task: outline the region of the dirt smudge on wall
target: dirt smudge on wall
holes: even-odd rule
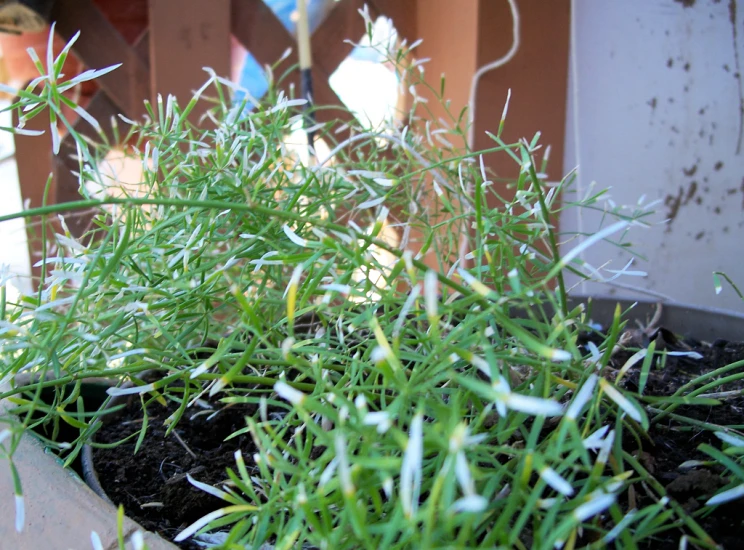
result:
[[[670,234],[672,227],[672,222],[675,220],[679,213],[681,208],[686,205],[695,198],[698,188],[698,184],[696,181],[692,181],[686,189],[681,185],[675,195],[669,194],[664,198],[664,204],[667,208],[667,216],[668,221],[666,227],[665,232]]]
[[[693,198],[694,198],[697,191],[698,185],[696,181],[692,181],[688,188],[684,203],[682,204],[687,204]]]

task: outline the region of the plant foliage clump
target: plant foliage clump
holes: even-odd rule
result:
[[[114,380],[110,395],[138,395],[143,403],[174,401],[180,406],[167,422],[172,430],[195,404],[210,398],[214,408],[254,402],[258,412],[244,426],[259,450],[253,457],[238,453],[220,488],[191,482],[224,500],[226,505],[183,531],[178,540],[206,531],[223,532],[223,547],[402,548],[473,547],[553,548],[581,543],[598,547],[617,540],[629,548],[668,529],[682,527],[690,541],[712,548],[712,540],[622,445],[623,439],[643,440],[653,420],[640,392],[629,391],[609,366],[624,326],[620,310],[601,334],[594,331],[586,306],[569,300],[563,273],[604,281],[601,271],[580,261],[581,251],[598,240],[616,238],[623,248],[630,228],[649,226],[650,207],[618,208],[600,192],[571,200],[573,173],[557,183],[546,180],[547,153],[538,137],[509,144],[502,139],[503,120],[488,151],[468,150],[463,115],[433,122],[422,96],[414,95],[414,109],[402,120],[371,132],[350,118],[344,125],[321,123],[315,131],[329,144],[327,154],[308,155],[289,138],[305,118],[303,102],[272,88],[264,99],[232,103],[233,85],[211,73],[207,82],[185,107],[169,96],[148,107],[148,118],[127,122],[120,142],[136,144],[144,179],[136,189],[113,189],[103,167],[113,145],[85,140],[64,119],[77,144],[81,199],[73,204],[44,206],[18,215],[39,218],[46,239],[39,292],[10,303],[0,286],[0,368],[19,417],[1,433],[9,464],[20,433],[37,423],[69,424],[80,432],[69,445],[46,441],[70,463],[99,428],[102,410],[88,411],[61,386],[94,377]],[[19,95],[25,120],[45,110],[59,117],[61,103],[85,113],[64,95],[70,84],[59,81],[65,53],[40,68],[40,81]],[[558,233],[553,222],[566,207],[604,210],[606,223],[562,255],[576,236]],[[48,231],[53,215],[75,209],[92,211],[90,229],[82,236],[72,236],[63,221]],[[505,184],[489,173],[483,161],[493,154],[511,157],[519,175]],[[423,92],[426,86],[415,63],[398,69],[401,81]],[[741,488],[740,452],[720,458],[733,475],[729,491]],[[639,509],[628,506],[628,494],[643,487],[649,497]],[[39,399],[42,386],[57,388],[54,402],[45,406]],[[191,115],[198,102],[210,102],[201,121]],[[413,51],[404,44],[391,61],[408,59]],[[582,336],[591,331],[600,339],[588,344]],[[142,378],[157,372],[154,383]]]

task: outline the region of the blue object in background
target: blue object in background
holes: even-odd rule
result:
[[[262,97],[268,90],[268,84],[262,67],[251,53],[247,52],[239,80],[239,85],[248,90],[251,95],[257,99]],[[275,14],[288,31],[294,36],[296,32],[296,25],[292,20],[292,14],[296,9],[297,0],[264,0],[266,4]],[[324,0],[308,0],[308,19],[311,32],[315,30],[322,21]],[[244,93],[238,92],[235,96],[235,102],[243,101]]]
[[[268,91],[268,82],[264,74],[264,70],[254,57],[248,52],[245,57],[244,64],[240,75],[238,84],[249,92],[254,98],[259,99]],[[234,101],[239,103],[244,100],[245,94],[241,90],[235,92]]]
[[[268,84],[262,67],[249,51],[247,52],[239,79],[238,84],[249,91],[254,98],[259,99],[268,91]],[[297,0],[263,0],[266,4],[275,14],[288,31],[294,36],[296,32],[296,24],[292,20],[292,14],[296,9]],[[323,7],[327,0],[307,0],[309,25],[311,33],[315,31],[323,20],[324,12]],[[349,56],[355,59],[378,62],[382,57],[374,48],[364,48],[356,47]],[[235,101],[239,103],[244,100],[244,93],[238,91],[235,95]]]

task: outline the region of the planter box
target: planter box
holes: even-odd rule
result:
[[[40,440],[31,434],[25,434],[13,458],[23,485],[25,508],[25,521],[22,532],[18,533],[15,528],[15,509],[11,471],[5,460],[0,467],[0,541],[0,547],[15,550],[86,550],[92,547],[91,532],[95,531],[99,535],[104,549],[117,548],[117,508],[99,497],[71,470],[62,468],[59,460],[53,454],[46,452]],[[147,532],[129,518],[125,518],[123,529],[128,549],[133,548],[128,538],[138,529],[142,531],[149,550],[176,550],[177,547],[155,534]],[[0,403],[0,414],[6,414],[8,403]],[[0,390],[7,391],[7,387]]]
[[[15,460],[23,484],[26,509],[26,522],[22,533],[15,532],[15,515],[12,478],[6,463],[0,469],[0,540],[3,548],[23,550],[90,548],[90,531],[96,531],[102,539],[104,548],[116,548],[116,508],[97,495],[73,472],[63,470],[54,456],[45,452],[39,440],[30,434],[25,436],[15,456]],[[702,309],[676,304],[664,304],[659,324],[675,332],[710,341],[720,339],[744,341],[744,315],[716,310]],[[625,311],[634,301],[605,298],[592,298],[573,296],[570,304],[587,303],[592,321],[605,324],[611,320],[618,302]],[[653,315],[657,306],[652,302],[638,302],[629,320],[632,324],[636,319],[645,324]],[[150,550],[176,549],[174,545],[151,533],[145,533],[145,539]],[[140,527],[133,520],[125,519],[124,533],[129,536]],[[3,412],[9,407],[0,403]]]

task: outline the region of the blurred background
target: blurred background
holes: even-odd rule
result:
[[[727,285],[716,295],[711,272],[723,271],[739,284],[744,284],[744,144],[744,89],[740,67],[744,56],[744,8],[734,0],[514,0],[515,13],[507,0],[370,0],[366,2],[373,24],[371,41],[359,12],[366,3],[358,0],[308,0],[316,104],[344,104],[370,129],[402,117],[411,99],[377,45],[395,49],[401,40],[424,40],[413,52],[432,87],[439,89],[442,74],[451,110],[457,114],[473,100],[475,149],[491,144],[485,132],[497,130],[508,89],[512,94],[505,134],[508,142],[542,132],[541,142],[551,147],[548,177],[555,182],[577,166],[576,196],[609,187],[608,205],[642,206],[655,202],[657,228],[650,230],[631,229],[640,256],[633,268],[649,273],[611,286],[574,282],[576,292],[673,301],[744,312],[744,304]],[[121,62],[123,67],[102,79],[100,85],[76,88],[76,98],[101,120],[120,112],[133,119],[142,114],[141,102],[169,92],[183,100],[206,80],[205,65],[240,85],[235,101],[265,95],[270,77],[289,87],[299,81],[282,77],[297,60],[295,52],[278,64],[269,76],[266,69],[296,45],[296,0],[29,0],[0,2],[0,81],[21,88],[38,75],[25,50],[32,46],[44,60],[50,22],[56,22],[56,53],[78,29],[82,33],[64,70],[67,76]],[[77,186],[68,157],[51,158],[49,138],[16,137],[0,132],[0,216],[40,204],[49,173],[54,173],[49,202],[75,199]],[[0,265],[6,264],[13,287],[29,292],[32,258],[23,221],[0,222]],[[568,251],[601,226],[602,213],[568,208],[557,221],[562,232],[578,234],[563,245]],[[620,270],[628,261],[627,251],[603,242],[586,251],[582,259],[594,266]],[[123,185],[137,185],[139,162],[129,162],[126,147],[108,160],[111,177]],[[486,162],[505,181],[517,171],[510,159],[487,155]],[[478,69],[504,56],[514,50],[507,63],[484,73],[473,91],[473,77]],[[1,127],[11,127],[10,112],[3,112]],[[300,129],[291,139],[302,145],[304,137]],[[431,101],[432,117],[444,116]],[[518,37],[514,32],[515,14],[518,18]],[[13,100],[5,94],[3,107]]]

